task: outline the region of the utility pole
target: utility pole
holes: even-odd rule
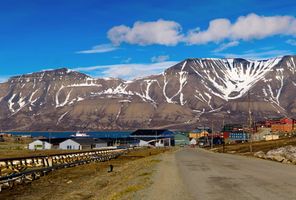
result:
[[[252,143],[252,134],[253,130],[251,129],[253,129],[252,124],[253,126],[252,119],[251,105],[250,102],[250,91],[248,91],[248,113],[249,111],[248,115],[248,119],[249,131],[250,138],[249,139],[249,144],[251,146],[249,146],[251,154],[253,152]]]
[[[155,147],[157,147],[157,131],[155,129]]]
[[[213,135],[214,131],[213,124],[213,119],[212,122],[212,127],[211,140],[211,149],[213,149]]]

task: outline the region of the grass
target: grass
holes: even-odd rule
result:
[[[151,160],[151,162],[154,162],[157,163],[162,161],[158,159],[155,159]]]
[[[5,190],[0,193],[0,199],[19,199],[23,200],[36,199],[57,199],[61,200],[72,199],[119,199],[133,199],[129,196],[151,184],[150,176],[152,175],[153,171],[152,166],[161,161],[155,157],[158,154],[163,153],[163,149],[146,149],[141,149],[129,152],[129,153],[116,159],[104,162],[92,163],[71,168],[67,168],[55,171],[27,185],[19,185],[11,190]],[[108,167],[111,163],[114,167],[113,172],[108,174]]]
[[[140,176],[148,176],[152,174],[152,172],[145,172],[139,175]]]
[[[129,186],[128,186],[123,190],[118,193],[115,193],[111,198],[111,200],[116,200],[120,199],[124,196],[130,193],[138,191],[145,188],[144,187],[143,185],[131,185]]]
[[[266,141],[252,142],[252,146],[253,152],[263,151],[265,153],[270,150],[284,146],[291,145],[296,145],[296,137],[287,137],[289,138],[284,138],[277,140],[270,141]],[[241,144],[237,144],[225,145],[225,147],[224,152],[233,153],[246,154],[246,155],[250,154],[250,143],[245,143]],[[217,152],[223,152],[223,147],[221,146],[217,148],[214,150]]]

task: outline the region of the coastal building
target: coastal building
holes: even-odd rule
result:
[[[272,132],[278,132],[285,133],[292,132],[294,129],[294,124],[272,124],[271,127]]]
[[[202,131],[200,132],[190,132],[189,134],[189,138],[192,139],[192,138],[197,139],[202,137],[206,137],[210,134],[206,131]]]
[[[225,124],[223,127],[222,132],[228,132],[235,131],[239,131],[243,130],[243,125],[241,124]]]
[[[130,137],[138,140],[138,146],[154,146],[159,147],[170,146],[174,146],[174,132],[171,131],[166,129],[140,129],[131,133]]]
[[[136,139],[130,137],[131,132],[127,131],[125,132],[119,131],[108,131],[104,132],[89,132],[89,134],[93,134],[95,137],[107,142],[107,145],[110,146],[121,146],[130,147],[137,146],[138,142]]]
[[[270,135],[266,135],[265,138],[266,141],[275,140],[279,139],[279,135],[272,134]]]
[[[195,147],[197,143],[196,139],[194,138],[193,137],[190,141],[190,145],[191,147]]]
[[[175,134],[174,133],[174,137],[175,145],[178,146],[188,145],[189,143],[189,139],[188,134],[180,132],[179,132]]]
[[[201,126],[199,127],[198,127],[195,129],[191,131],[190,130],[189,137],[191,140],[192,138],[197,139],[203,137],[207,137],[211,132],[212,134],[212,130],[209,127]]]
[[[64,141],[59,144],[59,149],[68,150],[79,150],[90,149],[94,149],[98,148],[107,147],[108,145],[107,141],[101,139],[95,138],[71,138]]]
[[[259,127],[257,127],[256,130],[256,132],[252,134],[251,133],[252,141],[261,141],[266,139],[266,137],[268,137],[271,133],[271,128]]]
[[[234,131],[229,133],[229,138],[227,138],[231,141],[238,142],[248,141],[249,139],[249,134],[243,131]]]
[[[273,132],[288,133],[293,131],[296,130],[296,120],[292,118],[284,117],[280,117],[282,118],[274,118],[268,119],[264,121],[257,122],[256,125],[257,129],[258,127],[262,127],[271,128],[272,133]]]
[[[59,148],[59,144],[67,139],[68,138],[44,138],[42,139],[38,139],[30,143],[29,142],[28,149],[31,150],[38,150],[53,149],[57,149]]]
[[[243,131],[243,125],[241,124],[226,124],[223,126],[222,133],[223,137],[226,142],[229,140],[233,140],[235,138],[230,138],[230,133],[233,133],[239,131]]]

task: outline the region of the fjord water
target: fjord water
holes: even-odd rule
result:
[[[8,132],[14,135],[24,136],[41,137],[60,138],[64,138],[70,137],[77,132],[74,131],[56,132],[40,131],[42,132]],[[90,132],[84,132],[86,133],[90,136],[88,137],[99,138],[126,138],[130,136],[131,131],[92,131]]]

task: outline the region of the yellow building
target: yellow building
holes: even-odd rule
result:
[[[192,138],[196,139],[207,136],[210,134],[206,131],[202,131],[200,132],[190,132],[189,134],[189,138],[192,139]]]

